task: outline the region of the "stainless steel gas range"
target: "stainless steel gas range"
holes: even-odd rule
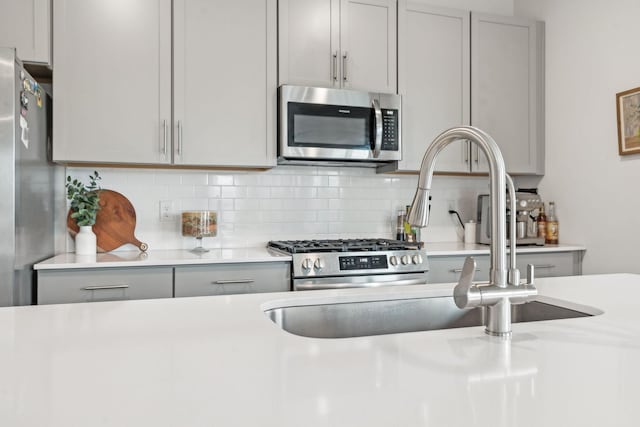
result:
[[[421,284],[425,284],[428,265],[426,251],[417,243],[384,239],[340,239],[334,240],[270,241],[267,246],[272,250],[291,255],[293,259],[292,278],[292,290],[310,290]]]

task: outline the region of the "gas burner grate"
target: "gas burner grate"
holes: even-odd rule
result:
[[[268,242],[268,246],[277,249],[290,253],[307,253],[330,252],[366,252],[387,251],[414,250],[422,248],[421,243],[384,239],[330,239],[328,240],[296,240],[274,241]]]

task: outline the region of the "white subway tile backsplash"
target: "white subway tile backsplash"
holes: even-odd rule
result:
[[[196,185],[194,188],[194,194],[196,198],[219,198],[221,195],[221,187],[217,186],[212,186]]]
[[[234,176],[229,174],[208,174],[208,185],[230,186],[234,184]]]
[[[237,199],[246,198],[247,192],[247,187],[231,186],[222,186],[221,189],[221,198]]]
[[[336,187],[319,187],[321,188],[317,188],[317,197],[320,198],[338,198],[340,195],[340,189]]]
[[[208,174],[203,172],[183,172],[181,179],[181,185],[208,185]]]
[[[218,236],[204,239],[204,246],[212,248],[252,246],[262,246],[269,240],[322,238],[395,237],[396,213],[412,201],[418,179],[417,175],[377,175],[373,169],[359,168],[280,166],[265,172],[241,172],[104,168],[98,170],[103,178],[101,184],[103,188],[119,191],[129,198],[136,209],[137,217],[136,237],[149,244],[151,249],[191,248],[195,246],[195,239],[181,236],[179,216],[182,210],[214,210],[218,212]],[[438,176],[433,179],[431,226],[423,230],[423,238],[427,241],[460,240],[456,224],[447,212],[449,202],[454,201],[464,221],[474,218],[477,194],[487,192],[487,179],[483,177],[452,177]],[[173,202],[172,221],[160,222],[159,205],[160,200]],[[67,168],[68,174],[86,181],[95,168],[74,168]],[[72,250],[72,240],[68,239],[68,248]]]

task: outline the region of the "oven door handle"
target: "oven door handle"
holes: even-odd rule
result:
[[[378,158],[381,152],[382,141],[383,127],[383,122],[382,113],[378,99],[373,99],[372,104],[374,111],[374,115],[375,119],[374,124],[375,136],[373,150],[373,157]]]
[[[356,283],[348,282],[324,283],[302,283],[294,285],[294,290],[302,291],[307,290],[326,290],[335,289],[358,288],[367,288],[392,285],[396,286],[403,285],[417,285],[426,283],[424,278],[415,278],[413,279],[402,279],[389,281]]]

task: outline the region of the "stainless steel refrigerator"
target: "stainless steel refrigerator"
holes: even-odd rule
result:
[[[59,187],[63,187],[64,171],[50,162],[51,132],[50,98],[43,87],[36,82],[23,67],[12,48],[0,48],[0,306],[32,304],[34,293],[34,281],[33,264],[54,255],[55,247],[56,200],[62,193]]]

